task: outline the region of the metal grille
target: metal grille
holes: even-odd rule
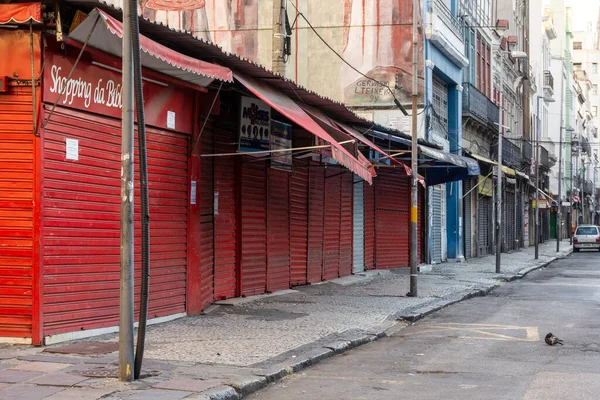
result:
[[[490,231],[489,226],[490,222],[491,202],[491,197],[479,197],[478,206],[478,236],[477,234],[478,242],[478,256],[485,256],[489,254],[490,240]]]
[[[432,102],[434,109],[433,128],[436,132],[444,137],[447,137],[448,131],[448,86],[440,79],[433,75],[433,81],[432,90],[433,88]]]
[[[464,194],[469,193],[469,194],[464,197],[464,216],[465,254],[465,258],[472,258],[472,247],[473,242],[472,237],[473,233],[472,224],[472,193],[468,192],[473,188],[473,180],[467,179],[463,182]]]
[[[515,227],[516,223],[515,218],[515,198],[514,200],[515,193],[514,186],[508,184],[505,191],[504,212],[505,217],[504,222],[505,229],[504,248],[505,251],[511,251],[515,249],[515,234],[516,230]]]

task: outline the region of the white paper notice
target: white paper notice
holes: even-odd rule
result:
[[[191,181],[191,187],[190,200],[190,204],[195,205],[196,205],[197,199],[197,181],[193,180],[195,181]]]
[[[77,161],[78,159],[78,141],[79,140],[66,138],[66,159],[69,160],[73,160]]]
[[[170,129],[176,129],[176,113],[172,111],[167,111],[167,128]]]

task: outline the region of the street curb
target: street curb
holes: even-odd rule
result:
[[[553,262],[566,258],[568,255],[572,254],[572,249],[564,254],[555,257],[547,261],[535,266],[525,268],[517,272],[516,274],[502,278],[503,281],[507,282],[511,282],[516,280],[521,279],[527,275],[531,272],[546,267]]]
[[[377,325],[367,330],[364,334],[350,340],[341,340],[335,341],[309,351],[301,356],[289,365],[281,364],[272,367],[263,375],[258,376],[257,379],[250,379],[238,385],[230,384],[201,393],[200,399],[215,400],[240,400],[250,394],[262,389],[275,382],[299,372],[324,360],[385,337],[390,337],[411,324],[435,312],[460,302],[473,298],[486,296],[495,289],[499,287],[500,283],[469,289],[404,311],[389,317],[396,321],[393,325],[385,324]],[[521,279],[532,271],[542,268],[557,260],[567,257],[571,252],[565,253],[539,265],[522,270],[514,275],[506,277],[502,281],[509,282]]]

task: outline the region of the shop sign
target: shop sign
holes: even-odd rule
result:
[[[549,205],[548,200],[544,199],[539,199],[539,209],[548,209],[549,207]],[[532,208],[536,208],[536,199],[532,200]]]
[[[258,99],[249,97],[242,96],[241,100],[239,130],[239,151],[253,151],[270,150],[270,145],[269,138],[271,127],[271,108],[264,102]]]
[[[111,66],[99,63],[93,64],[83,59],[79,62],[69,78],[74,62],[74,58],[61,56],[53,51],[47,51],[45,63],[43,89],[44,95],[44,101],[52,104],[58,100],[58,105],[90,112],[119,119],[122,117],[122,83],[121,74]],[[168,83],[161,84],[143,81],[143,85],[146,125],[167,129],[177,129],[178,132],[191,133],[192,128],[193,108],[188,106],[193,102],[192,91]]]
[[[271,150],[275,150],[292,149],[292,126],[272,119],[271,129],[271,133],[269,138]],[[271,154],[271,168],[277,169],[290,172],[292,171],[292,163],[293,163],[291,150],[290,152],[275,152]]]
[[[478,177],[478,182],[479,194],[486,196],[491,197],[493,193],[493,181],[491,178],[487,178],[480,175]]]

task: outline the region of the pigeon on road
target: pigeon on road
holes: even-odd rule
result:
[[[548,333],[545,337],[545,341],[547,345],[553,346],[557,344],[563,345],[563,341],[557,337],[552,334],[553,333]]]

